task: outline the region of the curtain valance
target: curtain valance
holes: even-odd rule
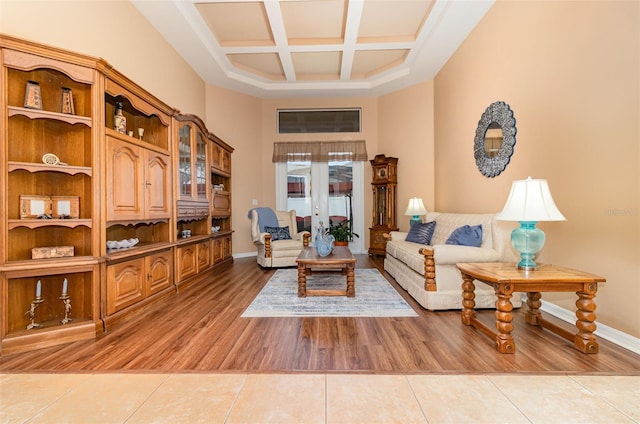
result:
[[[367,160],[366,144],[364,140],[357,140],[353,141],[322,141],[300,142],[275,142],[273,153],[272,162],[304,161],[321,162],[336,161],[340,160],[363,161]]]

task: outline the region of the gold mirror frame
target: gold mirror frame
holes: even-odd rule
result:
[[[486,176],[492,178],[498,175],[505,169],[511,158],[516,140],[515,136],[517,131],[515,124],[515,116],[507,103],[499,101],[491,104],[484,112],[479,120],[474,141],[474,154],[477,166],[481,173]],[[485,137],[488,129],[494,123],[498,125],[502,131],[503,138],[499,150],[494,156],[490,157],[486,154]]]

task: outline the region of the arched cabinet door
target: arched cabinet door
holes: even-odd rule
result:
[[[146,194],[145,205],[145,218],[169,218],[171,213],[170,206],[170,193],[169,189],[170,173],[170,160],[168,156],[151,151],[147,151],[146,158],[146,167],[145,190]]]
[[[107,220],[110,221],[143,219],[143,204],[144,200],[142,193],[144,186],[144,172],[140,148],[136,146],[111,137],[107,137],[107,153],[108,157],[107,172]]]
[[[146,294],[149,296],[172,285],[173,263],[173,258],[171,250],[168,250],[146,257]]]

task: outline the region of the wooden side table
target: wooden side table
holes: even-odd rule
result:
[[[510,300],[514,292],[526,292],[528,297],[527,303],[528,309],[524,317],[528,324],[543,327],[574,343],[575,348],[584,353],[597,353],[599,347],[596,338],[593,334],[596,328],[595,320],[596,316],[595,312],[596,306],[594,300],[599,282],[606,282],[605,278],[584,272],[552,265],[541,264],[535,271],[518,270],[515,263],[461,263],[456,264],[462,275],[463,301],[462,320],[463,324],[472,326],[495,340],[497,350],[503,353],[515,353],[515,342],[511,334],[513,327],[512,305]],[[541,303],[541,292],[573,292],[577,294],[576,326],[579,332],[574,334],[544,319],[539,310]],[[480,281],[493,287],[498,298],[495,311],[497,333],[477,320],[474,309],[475,305],[474,280]]]

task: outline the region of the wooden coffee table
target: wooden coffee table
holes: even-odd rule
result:
[[[312,247],[305,247],[296,260],[298,268],[298,297],[317,296],[340,296],[355,297],[355,267],[356,259],[347,247],[339,246],[335,246],[332,252],[329,256],[322,257],[318,255],[316,249]],[[318,268],[326,270],[331,269],[340,269],[346,276],[346,290],[307,290],[306,285],[306,276],[311,274],[311,268]]]
[[[594,299],[597,291],[598,283],[606,281],[603,277],[559,266],[542,264],[534,271],[518,270],[515,263],[458,263],[457,266],[462,275],[463,302],[462,322],[479,330],[489,337],[495,340],[497,350],[503,353],[515,353],[515,343],[511,334],[513,327],[513,306],[510,300],[513,292],[526,292],[528,309],[525,315],[526,323],[545,328],[574,343],[575,348],[584,353],[597,353],[599,346],[593,333],[596,328],[595,304]],[[544,319],[539,310],[541,303],[541,292],[576,292],[577,296],[576,326],[579,331],[574,334]],[[496,322],[497,334],[484,324],[477,320],[474,309],[475,305],[474,280],[480,281],[493,287],[498,298],[496,302]]]

